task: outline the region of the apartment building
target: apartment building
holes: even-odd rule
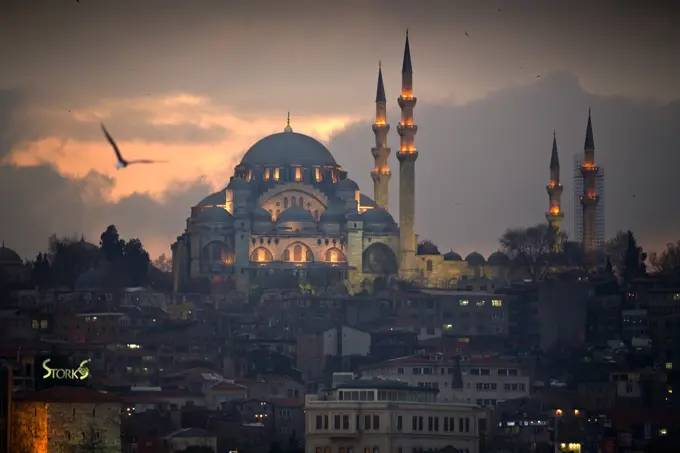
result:
[[[405,383],[380,379],[359,379],[344,382],[318,395],[308,395],[305,403],[306,443],[306,453],[414,453],[420,450],[432,450],[451,447],[462,453],[480,453],[480,439],[486,435],[488,413],[477,405],[442,402],[437,399],[438,389],[412,386]]]

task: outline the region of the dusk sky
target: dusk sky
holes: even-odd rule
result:
[[[282,131],[289,110],[293,129],[322,140],[367,195],[374,196],[371,179],[374,107],[378,62],[382,60],[388,106],[391,154],[390,211],[398,220],[397,102],[405,31],[408,27],[414,69],[416,141],[420,156],[416,164],[416,231],[446,251],[492,253],[505,228],[542,222],[548,206],[546,190],[552,137],[556,130],[562,168],[564,224],[573,231],[573,155],[582,153],[588,108],[592,107],[597,162],[606,169],[607,237],[622,229],[633,229],[645,249],[659,250],[668,242],[680,239],[680,177],[680,1],[559,1],[347,0],[343,1],[91,0],[2,0],[0,12],[0,240],[28,259],[46,248],[49,234],[81,234],[96,244],[107,224],[116,224],[123,238],[139,237],[153,256],[170,252],[170,245],[182,231],[191,206],[227,184],[236,164],[250,146],[265,135]],[[114,157],[99,128],[103,120],[128,158],[168,159],[170,163],[116,170]]]

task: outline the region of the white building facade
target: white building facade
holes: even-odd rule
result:
[[[339,385],[334,389],[319,396],[308,396],[305,407],[306,427],[306,453],[413,453],[417,451],[452,447],[463,453],[480,453],[480,438],[485,434],[488,417],[486,410],[475,405],[445,403],[437,400],[437,389],[413,387],[403,383],[376,379],[372,380],[353,380]]]

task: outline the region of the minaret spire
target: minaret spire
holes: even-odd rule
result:
[[[563,191],[563,187],[560,182],[560,168],[557,144],[555,131],[554,130],[553,140],[550,163],[550,176],[549,183],[546,187],[549,199],[549,210],[545,215],[549,225],[554,229],[555,233],[557,233],[555,242],[553,245],[553,251],[558,252],[560,251],[562,244],[559,237],[564,214],[561,210],[561,198]]]
[[[400,235],[399,276],[403,278],[412,277],[416,269],[415,256],[416,248],[415,225],[415,165],[418,155],[415,145],[415,138],[418,128],[414,123],[413,111],[416,104],[416,99],[413,95],[413,74],[409,38],[407,29],[402,68],[402,81],[401,94],[397,101],[401,111],[401,121],[397,127],[397,131],[400,137],[400,147],[397,157],[400,163],[399,200],[400,207],[399,211]]]
[[[597,180],[600,169],[595,165],[595,151],[591,112],[589,107],[588,119],[584,144],[584,158],[583,163],[580,169],[583,180],[583,192],[580,197],[583,213],[583,222],[582,226],[583,234],[583,248],[592,265],[593,264],[595,250],[602,244],[598,244],[597,229],[597,207],[600,200],[597,191]]]
[[[375,145],[371,150],[374,160],[374,167],[371,173],[371,177],[374,183],[374,199],[377,206],[387,210],[389,198],[388,189],[388,185],[391,175],[388,163],[388,158],[391,151],[387,144],[387,135],[391,126],[387,124],[386,113],[386,99],[381,67],[381,62],[379,62],[379,67],[376,98],[376,118],[375,123],[372,127],[375,137]]]

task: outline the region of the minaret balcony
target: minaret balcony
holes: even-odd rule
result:
[[[594,206],[598,204],[599,200],[599,196],[595,195],[588,195],[584,196],[580,196],[579,198],[580,202],[583,206]]]
[[[398,106],[402,109],[406,107],[411,107],[415,106],[417,102],[417,98],[416,98],[412,96],[408,97],[404,97],[402,94],[397,100]]]
[[[580,167],[581,174],[585,177],[586,177],[590,175],[596,175],[599,171],[599,167],[594,165],[584,165]]]
[[[418,157],[418,153],[415,149],[413,150],[403,150],[396,153],[397,159],[401,162],[414,162]]]

